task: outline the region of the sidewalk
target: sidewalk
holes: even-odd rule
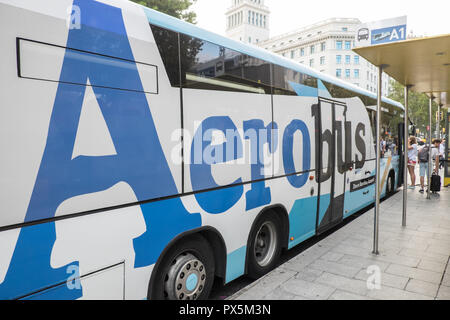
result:
[[[426,194],[420,194],[417,186],[415,190],[408,190],[407,228],[402,228],[402,190],[380,204],[379,249],[380,254],[376,256],[371,253],[373,248],[373,209],[367,212],[289,261],[235,294],[228,299],[235,300],[277,299],[290,300],[319,299],[402,299],[412,300],[421,299],[450,299],[450,189],[443,187],[440,196],[432,196],[432,200],[426,200]],[[377,280],[381,285],[376,289]]]

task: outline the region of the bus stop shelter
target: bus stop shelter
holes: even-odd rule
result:
[[[381,111],[381,84],[383,71],[405,87],[405,114],[408,115],[408,96],[409,90],[427,94],[429,98],[429,121],[427,142],[431,144],[432,132],[432,104],[433,100],[439,105],[439,110],[450,107],[450,34],[414,39],[365,47],[356,48],[352,50],[379,68],[378,83],[378,111]],[[377,182],[376,190],[374,240],[374,253],[378,254],[378,230],[379,200],[380,190]],[[405,155],[403,169],[404,186],[403,191],[403,217],[402,225],[406,227],[407,197],[407,158]],[[408,135],[408,121],[406,116],[405,123],[404,145],[406,150]],[[430,185],[431,169],[431,155],[430,153],[428,171],[428,185]],[[448,129],[444,132],[447,136],[446,143],[447,161],[448,159]],[[448,182],[450,175],[446,166],[446,176],[443,183]],[[377,142],[379,139],[379,121],[377,121]],[[379,170],[379,153],[377,159],[377,177]],[[437,121],[437,134],[440,134],[439,121]],[[430,199],[430,187],[426,198]],[[445,113],[447,119],[449,114]]]

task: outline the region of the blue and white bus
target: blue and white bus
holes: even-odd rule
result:
[[[376,99],[374,94],[264,50],[237,42],[128,1],[114,0],[0,0],[0,149],[0,299],[207,299],[214,280],[228,283],[244,274],[257,278],[275,267],[281,252],[325,231],[375,201],[375,147],[382,146],[382,196],[391,194],[398,186],[401,167],[403,106],[383,97],[382,143],[373,141]]]

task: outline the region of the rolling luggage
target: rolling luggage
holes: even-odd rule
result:
[[[439,175],[435,173],[433,173],[431,177],[430,187],[430,191],[433,192],[439,192],[441,189],[441,180]]]

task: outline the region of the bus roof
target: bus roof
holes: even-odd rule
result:
[[[376,100],[378,95],[354,85],[341,80],[335,77],[321,73],[309,67],[271,52],[262,48],[236,41],[231,39],[214,33],[201,28],[197,26],[149,8],[142,6],[145,10],[145,12],[150,23],[173,31],[178,32],[210,42],[254,57],[275,64],[300,72],[341,87],[359,94],[367,96]],[[383,97],[382,101],[404,110],[403,104],[388,98]]]

